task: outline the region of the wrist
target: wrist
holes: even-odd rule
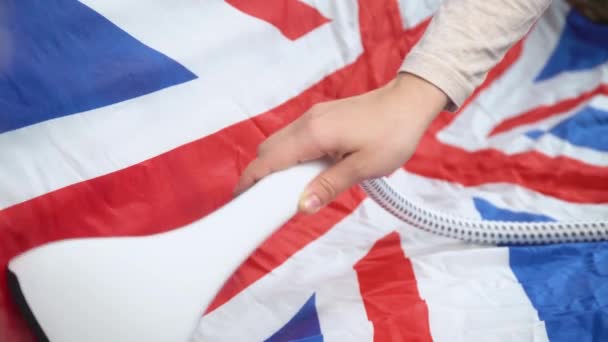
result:
[[[422,78],[410,73],[403,72],[398,74],[396,78],[389,85],[399,98],[402,103],[409,108],[416,108],[418,113],[426,117],[430,120],[434,119],[440,112],[446,109],[450,101],[448,96],[439,88],[430,82]]]

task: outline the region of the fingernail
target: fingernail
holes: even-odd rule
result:
[[[317,212],[321,207],[321,201],[319,197],[317,195],[313,194],[307,194],[309,195],[305,195],[300,203],[300,209],[306,213],[307,213],[311,214]]]

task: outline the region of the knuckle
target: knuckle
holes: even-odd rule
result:
[[[324,123],[325,120],[320,116],[312,116],[308,117],[305,123],[305,128],[309,134],[313,134],[323,129]]]
[[[332,198],[336,196],[337,192],[333,182],[325,176],[321,176],[318,181],[319,186],[326,195],[328,198]]]
[[[268,149],[268,145],[266,141],[258,145],[257,150],[257,155],[258,157],[264,155],[266,151],[267,152]]]
[[[344,151],[339,151],[341,145],[340,143],[343,139],[341,132],[336,132],[334,128],[335,126],[327,116],[317,116],[319,117],[314,117],[307,120],[304,127],[305,133],[310,142],[314,145],[316,149],[326,154],[333,154],[338,156]]]
[[[331,150],[330,142],[328,138],[328,134],[326,134],[327,128],[323,118],[321,117],[312,117],[307,120],[304,127],[306,136],[318,149],[323,151],[327,151]]]
[[[370,176],[370,173],[368,169],[367,163],[361,160],[360,160],[352,164],[351,168],[350,173],[351,178],[357,182]]]
[[[261,164],[253,170],[250,176],[251,177],[251,181],[252,183],[256,183],[264,177],[270,173],[270,171],[268,167],[267,167],[263,164]]]
[[[322,115],[326,110],[326,105],[323,103],[318,103],[314,105],[309,109],[308,114],[309,117],[317,117]]]
[[[268,174],[273,172],[272,168],[270,166],[267,161],[263,160],[260,160],[256,169],[256,170],[255,174],[258,179],[263,177]]]

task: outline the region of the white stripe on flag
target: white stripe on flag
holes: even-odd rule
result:
[[[407,225],[388,214],[368,198],[353,212],[323,236],[295,254],[283,264],[256,282],[222,306],[203,318],[197,332],[197,341],[210,340],[261,340],[270,336],[284,325],[299,309],[313,293],[317,294],[317,308],[324,338],[331,337],[353,339],[343,327],[369,326],[364,331],[355,331],[367,340],[372,328],[368,321],[356,284],[356,278],[352,271],[354,264],[362,258],[376,241],[397,228],[402,240],[402,248],[412,263],[419,292],[428,307],[431,332],[436,341],[501,341],[524,340],[547,341],[544,325],[509,266],[508,248],[479,246],[432,235]],[[422,186],[423,181],[406,182],[418,176],[408,176],[402,171],[398,171],[391,178],[401,191],[407,188],[428,189],[434,185]]]
[[[291,319],[313,293],[317,294],[317,309],[323,336],[326,341],[340,340],[345,336],[350,340],[372,340],[373,327],[368,320],[361,298],[353,265],[365,255],[376,240],[389,232],[389,226],[380,224],[385,220],[376,221],[372,227],[365,218],[367,206],[361,206],[337,224],[327,233],[290,257],[287,261],[254,283],[220,307],[203,317],[195,335],[194,341],[260,341],[270,337]]]
[[[433,15],[442,3],[442,0],[400,0],[399,3],[400,11],[403,22],[404,28],[412,28],[414,27]]]
[[[430,234],[394,219],[391,226],[399,230],[403,250],[412,263],[420,295],[427,302],[432,337],[436,341],[448,341],[452,342],[467,341],[548,341],[544,327],[530,301],[509,266],[508,248],[475,245]],[[371,222],[385,222],[381,226],[389,225],[386,212],[368,201],[367,210],[367,219]],[[424,188],[410,183],[409,187]],[[403,187],[398,188],[403,191]]]
[[[425,207],[444,213],[477,219],[481,218],[473,202],[475,196],[489,201],[494,205],[501,208],[517,211],[544,214],[561,221],[587,219],[591,220],[606,218],[606,206],[602,204],[588,204],[568,202],[527,189],[518,185],[506,183],[490,183],[477,186],[465,187],[459,184],[437,179],[433,179],[417,175],[400,169],[390,179],[391,184],[407,198],[416,202]]]
[[[543,105],[551,105],[563,100],[575,97],[585,92],[593,90],[601,84],[608,82],[608,64],[601,65],[589,70],[563,73],[542,82],[534,82],[534,78],[538,75],[547,62],[558,42],[564,26],[568,5],[562,1],[555,1],[539,21],[524,42],[522,54],[503,75],[486,89],[445,128],[437,134],[438,139],[443,142],[470,151],[491,147],[510,153],[522,152],[523,146],[513,150],[504,148],[504,141],[499,135],[488,138],[488,135],[499,122],[519,115]],[[564,151],[558,150],[549,142],[539,144],[535,149],[553,156],[559,153],[597,165],[606,166],[606,158],[587,149],[569,147]],[[539,127],[547,126],[557,119],[553,117],[542,121]],[[512,130],[513,134],[521,133],[524,128]],[[474,134],[465,134],[461,132],[474,132]],[[509,139],[509,148],[513,142]]]
[[[198,75],[199,79],[144,96],[110,106],[45,122],[0,135],[0,190],[0,209],[60,188],[133,165],[275,107],[298,94],[327,75],[354,61],[361,52],[358,23],[347,16],[338,16],[329,23],[292,42],[279,34],[266,23],[242,13],[223,2],[172,2],[170,7],[165,1],[108,1],[88,0],[88,4],[132,35],[180,62]],[[344,6],[336,6],[336,10],[341,10]]]
[[[491,138],[488,140],[490,147],[501,150],[510,155],[526,152],[530,150],[535,150],[552,157],[565,156],[582,162],[604,167],[608,166],[608,158],[605,152],[574,145],[551,134],[546,134],[534,141],[523,134],[530,129],[549,130],[558,123],[576,114],[582,109],[587,106],[602,110],[608,111],[608,96],[598,95],[587,102],[561,115],[552,116],[548,119],[541,122],[522,126]]]
[[[327,281],[318,288],[317,292],[317,305],[320,324],[324,342],[363,341],[373,341],[373,327],[367,318],[365,309],[361,301],[361,297],[358,285],[358,280],[355,272],[351,265],[350,269],[340,269],[341,273]]]
[[[415,236],[422,233],[418,232],[411,235],[402,234],[404,249],[412,262],[422,298],[426,300],[429,310],[431,331],[435,341],[548,341],[544,325],[509,266],[508,248],[481,248],[427,236]]]

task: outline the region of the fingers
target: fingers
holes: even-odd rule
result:
[[[364,169],[366,165],[364,156],[362,151],[348,156],[337,163],[319,175],[308,185],[301,198],[299,205],[299,210],[305,213],[310,214],[314,213],[335,199],[338,195],[366,178],[366,174]]]
[[[323,156],[323,154],[311,139],[306,139],[304,132],[294,123],[268,138],[264,143],[260,145],[257,158],[252,161],[243,172],[234,191],[236,196],[247,189],[264,177],[274,172],[288,168],[299,163],[319,158]]]

